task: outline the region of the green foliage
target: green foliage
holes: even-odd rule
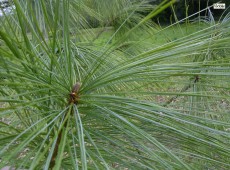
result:
[[[0,167],[9,166],[21,169],[150,169],[230,169],[230,117],[229,113],[230,89],[230,61],[229,57],[230,29],[229,14],[225,14],[225,18],[219,22],[212,21],[209,25],[201,26],[199,31],[183,32],[174,40],[166,35],[171,26],[163,29],[153,28],[150,19],[170,5],[175,1],[164,1],[158,6],[151,6],[142,1],[103,1],[84,0],[24,1],[13,0],[16,7],[15,14],[6,16],[1,19],[0,42],[0,76],[2,80],[0,84],[1,101],[0,116]],[[162,34],[169,38],[164,43],[154,42]],[[145,18],[139,11],[152,9]],[[177,31],[182,29],[179,24]],[[99,28],[90,29],[95,26]]]

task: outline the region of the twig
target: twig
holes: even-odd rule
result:
[[[64,116],[64,122],[65,120],[63,127],[60,131],[58,135],[54,150],[49,167],[51,169],[53,169],[55,165],[55,161],[58,153],[58,149],[61,141],[62,140],[62,136],[63,128],[66,128],[67,127],[67,123],[68,121],[67,122],[66,117],[68,113],[67,111]],[[77,104],[78,100],[79,100],[79,96],[78,93],[81,85],[78,81],[73,87],[71,93],[69,95],[68,105],[73,104]],[[71,111],[72,113],[72,110]]]
[[[165,107],[171,103],[179,97],[181,95],[176,95],[172,97],[171,97],[169,100],[162,105]],[[182,92],[182,93],[186,91],[190,88],[191,88],[191,83],[187,85],[182,88],[180,92]],[[196,75],[193,81],[194,84],[198,82],[200,78],[198,75]]]

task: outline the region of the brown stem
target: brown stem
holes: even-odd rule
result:
[[[62,139],[63,128],[66,128],[67,126],[67,122],[66,117],[68,113],[68,111],[67,111],[64,116],[64,123],[63,127],[60,131],[58,135],[54,150],[53,155],[52,153],[51,161],[49,167],[51,169],[53,169],[55,165],[55,161],[58,153],[58,149],[61,141]],[[81,85],[78,81],[72,88],[70,95],[69,93],[68,105],[74,104],[78,104],[77,103],[79,99],[79,97],[78,93]],[[71,111],[72,113],[72,108]]]
[[[67,122],[66,117],[68,113],[69,112],[66,112],[64,118],[64,122],[65,120],[63,127],[60,131],[58,135],[54,150],[51,160],[49,167],[51,169],[53,169],[55,165],[55,162],[58,152],[59,145],[61,141],[63,131],[64,130],[62,129],[67,127],[67,124],[68,120]]]
[[[55,160],[58,153],[58,147],[60,143],[62,134],[62,130],[61,130],[58,135],[57,141],[55,145],[54,151],[51,159],[50,166],[49,164],[50,169],[54,169],[53,168],[55,165]]]

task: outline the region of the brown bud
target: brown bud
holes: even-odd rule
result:
[[[81,85],[80,82],[78,82],[73,86],[72,91],[72,93],[77,93],[79,90]]]

